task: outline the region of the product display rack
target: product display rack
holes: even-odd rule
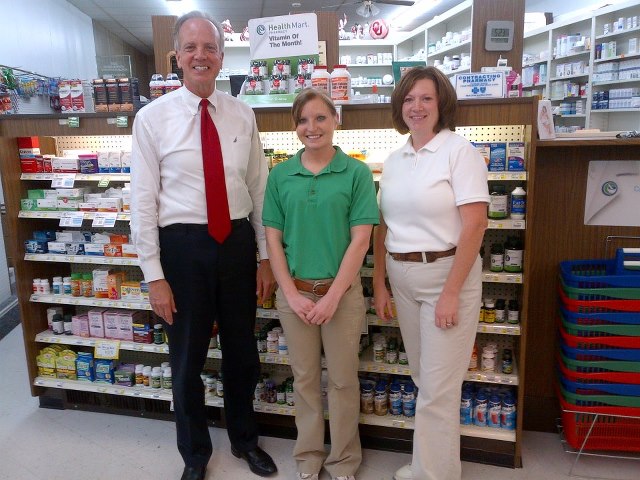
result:
[[[640,4],[635,0],[609,6],[527,32],[524,36],[524,52],[529,60],[522,68],[543,65],[546,73],[539,83],[534,85],[524,85],[523,90],[532,95],[542,95],[545,99],[550,99],[556,108],[561,103],[581,103],[582,113],[568,113],[560,111],[553,116],[557,126],[577,126],[581,128],[598,128],[603,131],[631,130],[640,128],[640,108],[623,108],[597,109],[592,107],[592,101],[599,92],[607,91],[613,88],[640,88],[640,73],[627,79],[597,80],[598,69],[616,68],[622,62],[640,58],[640,26],[627,28],[627,19],[640,17]],[[561,35],[582,35],[588,40],[583,49],[560,55],[557,50],[557,40]],[[566,96],[555,94],[553,87],[561,82],[574,82],[585,86],[585,94]],[[558,76],[556,67],[560,64],[577,62],[584,61],[586,70],[582,73]],[[615,40],[617,46],[616,55],[605,58],[597,58],[596,51],[598,46]],[[623,29],[615,31],[613,26],[621,17],[626,21]],[[630,43],[634,38],[639,43],[635,50],[630,50]],[[610,33],[604,33],[606,24]]]
[[[0,121],[1,137],[2,175],[7,206],[9,230],[16,233],[11,239],[11,248],[17,273],[17,282],[29,375],[33,394],[41,397],[41,404],[72,405],[82,409],[82,401],[89,393],[93,402],[100,401],[100,395],[115,395],[167,401],[167,393],[129,391],[121,387],[38,377],[35,358],[40,348],[48,343],[58,343],[92,348],[96,340],[48,333],[46,322],[46,307],[53,304],[76,305],[80,308],[96,306],[150,310],[147,302],[125,302],[102,299],[33,294],[31,283],[32,278],[50,278],[65,269],[81,268],[85,264],[103,263],[138,270],[137,259],[114,259],[97,257],[57,256],[42,254],[24,255],[23,243],[34,230],[55,228],[58,224],[46,217],[20,217],[20,198],[26,198],[26,189],[51,181],[53,177],[23,178],[19,166],[16,136],[39,135],[43,153],[56,153],[56,142],[51,137],[68,136],[69,128],[60,125],[56,117],[37,118],[13,116]],[[520,465],[521,410],[518,412],[518,427],[515,432],[497,432],[489,428],[463,427],[463,458],[470,460],[491,456],[491,463],[515,466]],[[533,98],[476,102],[465,102],[460,109],[461,125],[526,125],[521,131],[530,139],[530,125],[535,106]],[[521,323],[517,325],[480,324],[478,334],[506,338],[515,345],[517,369],[509,376],[469,372],[468,380],[517,386],[520,407],[524,368],[521,355],[526,337],[526,297],[522,298]],[[363,426],[383,429],[384,436],[397,439],[397,448],[410,449],[409,436],[399,431],[412,428],[411,419],[363,416]],[[349,106],[343,110],[344,126],[352,125],[371,130],[388,128],[386,117],[370,114],[373,110],[368,107]],[[104,115],[81,118],[80,128],[72,130],[75,137],[130,133],[105,121]],[[282,115],[288,115],[288,109],[273,108],[256,111],[259,130],[275,132],[288,129],[289,124],[281,121]],[[167,345],[120,343],[124,355],[167,355]],[[368,360],[372,353],[364,351],[360,370],[367,372],[380,372],[408,375],[406,366],[381,364]],[[485,271],[485,281],[511,283],[517,288],[527,287],[521,274],[498,275]],[[288,368],[286,355],[260,354],[264,368]],[[502,172],[493,174],[496,179],[514,178],[520,181],[527,176],[524,172]],[[256,410],[264,414],[282,410],[282,405],[256,404]],[[258,317],[266,319],[278,317],[275,310],[258,309]],[[367,320],[371,326],[397,327],[397,322],[384,325],[370,314]],[[212,350],[209,357],[216,361],[220,358],[220,350]],[[77,178],[77,181],[97,182],[97,178]],[[132,407],[123,399],[125,407],[116,410],[120,413]],[[116,221],[116,227],[126,229],[126,225]],[[268,422],[269,416],[261,415],[261,422]],[[384,109],[388,113],[388,105],[374,107]],[[123,176],[116,181],[129,180]],[[221,406],[221,401],[212,406]]]

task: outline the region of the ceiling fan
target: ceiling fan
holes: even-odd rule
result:
[[[380,9],[374,3],[404,6],[411,6],[416,2],[411,0],[358,0],[337,5],[330,5],[321,8],[342,7],[348,5],[361,4],[356,9],[357,14],[365,18],[378,15],[380,13]]]

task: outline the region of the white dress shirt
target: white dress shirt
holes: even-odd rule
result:
[[[140,110],[134,119],[131,164],[131,233],[140,259],[142,271],[147,282],[164,278],[160,260],[158,228],[178,223],[193,224],[208,224],[201,147],[201,124],[199,103],[202,99],[183,87],[155,100]],[[256,232],[256,238],[261,259],[268,259],[264,230],[261,222],[263,199],[268,170],[253,111],[248,105],[227,94],[216,90],[209,98],[209,112],[220,137],[229,207],[231,219],[249,218]]]
[[[388,229],[385,244],[387,251],[397,253],[424,251],[446,251],[457,245],[462,228],[462,220],[457,206],[470,203],[489,201],[487,166],[482,157],[469,141],[445,128],[423,147],[416,152],[409,138],[404,146],[392,152],[385,161],[380,183],[380,208]]]

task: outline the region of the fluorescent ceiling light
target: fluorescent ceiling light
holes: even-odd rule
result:
[[[403,9],[400,14],[390,19],[391,26],[397,29],[404,27],[405,24],[409,23],[427,12],[440,3],[440,0],[421,0],[416,2],[413,6]]]

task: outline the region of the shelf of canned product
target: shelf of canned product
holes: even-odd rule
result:
[[[488,219],[488,228],[491,229],[519,230],[523,230],[526,228],[526,224],[525,220],[519,219],[499,219],[501,220]]]
[[[97,173],[93,174],[71,173],[22,173],[20,179],[22,180],[51,181],[57,178],[63,177],[67,178],[73,174],[76,181],[94,181],[99,182],[105,180],[119,182],[130,182],[130,173]]]
[[[42,211],[20,210],[18,217],[21,218],[37,218],[56,219],[60,219],[64,217],[65,213],[72,212],[77,212],[75,211]],[[114,212],[84,212],[84,220],[91,220],[95,218],[96,213],[117,213],[116,220],[121,221],[130,221],[130,213]]]
[[[152,310],[150,303],[147,301],[134,301],[116,300],[88,297],[77,297],[69,295],[39,294],[32,294],[30,298],[30,302],[43,303],[49,303],[71,305],[91,306],[96,307],[129,309],[146,310]]]
[[[259,318],[269,318],[278,319],[279,317],[277,310],[273,309],[266,309],[258,307],[256,313],[256,317]]]
[[[172,392],[164,389],[155,389],[148,387],[131,387],[99,382],[94,382],[37,376],[34,380],[34,386],[99,393],[122,396],[152,399],[172,402]],[[379,416],[374,414],[360,414],[359,423],[369,425],[397,428],[414,429],[414,424],[413,418],[390,415]],[[461,434],[467,436],[515,442],[515,431],[486,427],[480,427],[468,425],[461,425]],[[295,416],[295,406],[272,403],[253,401],[254,411],[258,412],[291,416]],[[205,397],[205,405],[220,408],[224,408],[224,399],[207,393]],[[328,418],[328,412],[325,412],[325,418]]]
[[[112,257],[85,255],[47,254],[25,254],[24,259],[25,261],[48,262],[59,262],[64,263],[87,264],[116,265],[133,266],[140,266],[139,258],[127,257]]]
[[[527,171],[519,171],[513,172],[506,171],[502,172],[488,172],[488,181],[526,181],[527,177]]]

